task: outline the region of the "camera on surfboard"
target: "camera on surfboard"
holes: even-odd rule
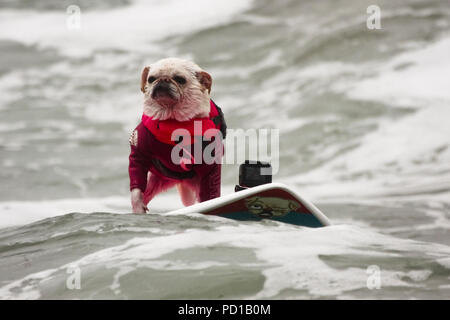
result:
[[[272,168],[269,162],[257,161],[247,160],[239,166],[239,184],[235,186],[235,192],[243,190],[272,182]]]

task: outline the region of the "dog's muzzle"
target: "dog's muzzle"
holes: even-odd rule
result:
[[[164,80],[160,80],[154,87],[152,91],[152,98],[156,98],[164,96],[165,97],[169,97],[173,99],[177,99],[174,95],[174,89],[172,88],[172,84],[168,81]]]
[[[273,214],[271,210],[270,209],[268,210],[269,209],[264,209],[263,212],[262,212],[257,215],[261,218],[269,218],[273,217]]]

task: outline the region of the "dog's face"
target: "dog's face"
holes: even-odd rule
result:
[[[261,218],[281,217],[289,213],[289,212],[297,210],[300,206],[298,204],[291,200],[273,197],[261,197],[258,196],[246,199],[245,200],[245,204],[249,212]]]
[[[199,117],[208,117],[210,109],[210,92],[212,83],[212,79],[210,75],[193,62],[176,58],[168,58],[159,61],[144,68],[141,78],[141,90],[144,94],[144,114],[159,120],[174,119],[180,121],[184,121]]]

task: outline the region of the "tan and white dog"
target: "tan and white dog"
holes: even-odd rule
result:
[[[141,76],[141,90],[144,94],[143,114],[142,121],[134,131],[130,140],[131,148],[129,171],[132,209],[134,213],[144,213],[148,210],[147,203],[157,194],[173,186],[177,186],[183,203],[188,206],[196,201],[203,201],[220,196],[220,163],[208,164],[203,163],[190,166],[189,171],[185,166],[174,163],[171,154],[173,146],[164,135],[164,128],[170,127],[174,129],[188,125],[193,121],[200,121],[204,124],[217,128],[226,127],[221,109],[211,101],[210,94],[212,83],[212,77],[193,62],[177,58],[167,58],[145,67]]]

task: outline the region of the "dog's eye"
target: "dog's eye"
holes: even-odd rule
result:
[[[173,78],[177,83],[182,85],[186,83],[186,79],[184,77],[178,76],[176,76]]]
[[[151,83],[155,81],[156,79],[156,77],[152,76],[151,75],[148,79],[148,82]]]

